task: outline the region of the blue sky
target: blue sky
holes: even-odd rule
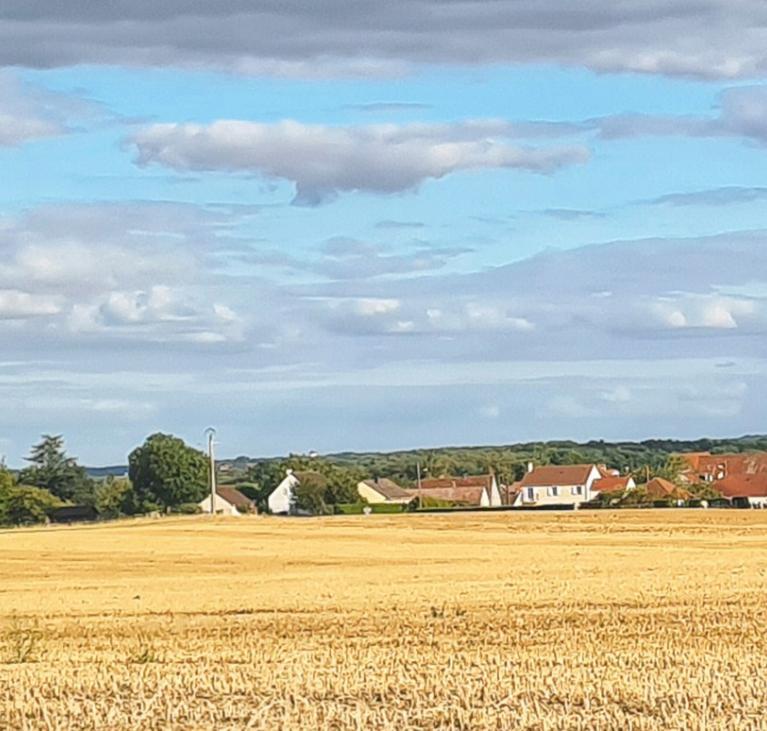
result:
[[[325,4],[224,1],[114,2],[94,10],[88,2],[12,1],[0,13],[0,252],[0,454],[17,466],[41,432],[63,433],[72,452],[89,464],[119,462],[153,430],[171,431],[201,446],[205,427],[217,425],[224,456],[561,439],[725,436],[764,431],[760,405],[766,396],[767,258],[764,213],[767,196],[767,10],[757,1],[587,2],[504,0],[496,3],[404,0],[384,6],[331,0]]]

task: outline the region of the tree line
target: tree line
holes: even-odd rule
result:
[[[358,502],[356,486],[360,480],[379,477],[391,479],[405,487],[415,487],[419,467],[423,477],[478,475],[493,472],[504,485],[522,478],[529,462],[539,465],[554,464],[603,463],[633,476],[640,485],[657,476],[676,481],[684,463],[675,455],[681,452],[706,451],[713,453],[767,451],[767,436],[749,436],[736,439],[683,441],[673,440],[649,440],[642,442],[539,442],[496,447],[468,447],[405,451],[388,453],[342,453],[320,457],[296,455],[280,458],[253,460],[243,457],[223,462],[230,468],[218,481],[235,486],[265,511],[268,496],[291,469],[303,477],[295,495],[298,507],[316,514],[331,512],[335,505]],[[56,509],[68,505],[87,505],[106,518],[155,512],[196,512],[209,487],[208,461],[205,455],[171,434],[154,433],[128,455],[128,477],[111,477],[94,481],[74,457],[67,454],[62,435],[44,435],[27,456],[28,466],[14,473],[0,463],[0,524],[21,524],[45,521]]]

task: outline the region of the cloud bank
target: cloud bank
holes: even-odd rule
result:
[[[581,66],[600,72],[633,72],[707,78],[740,78],[760,76],[767,68],[767,8],[761,0],[591,0],[579,3],[563,3],[559,0],[402,0],[396,3],[330,0],[319,3],[299,3],[276,0],[220,0],[214,3],[197,0],[114,0],[106,4],[82,0],[6,0],[0,13],[0,64],[44,68],[84,64],[103,64],[219,68],[242,72],[298,76],[364,76],[399,73],[414,64],[460,64],[539,63]]]

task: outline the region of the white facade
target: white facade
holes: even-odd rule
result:
[[[298,478],[289,470],[287,475],[272,493],[268,496],[268,503],[269,511],[273,514],[291,514],[294,501],[294,489],[299,483]]]
[[[585,479],[578,484],[546,484],[536,485],[526,479],[527,484],[523,484],[514,505],[577,505],[590,501],[596,494],[591,488],[593,483],[602,476],[596,466],[592,466],[588,472]]]
[[[503,505],[503,501],[498,483],[494,474],[489,489],[488,502],[487,506],[483,505],[483,507],[495,507]]]
[[[234,516],[240,516],[241,514],[238,510],[235,505],[231,504],[220,495],[216,494],[215,498],[214,509],[215,514],[229,515]],[[203,513],[211,514],[211,497],[209,494],[205,499],[199,502],[198,505]]]

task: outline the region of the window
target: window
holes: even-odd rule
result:
[[[547,489],[547,495],[553,497],[557,497],[559,493],[559,488],[556,486],[549,486]]]
[[[583,493],[583,486],[578,485],[580,486],[575,486],[571,488],[571,494],[574,495],[582,495]]]
[[[534,501],[535,499],[535,489],[532,487],[528,487],[526,492],[527,494],[527,500],[530,501]]]

